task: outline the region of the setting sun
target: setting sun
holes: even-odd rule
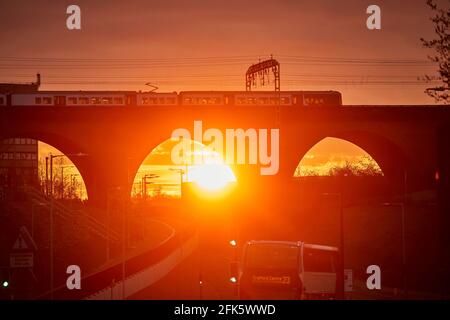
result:
[[[200,188],[209,191],[217,191],[225,187],[228,183],[236,181],[236,180],[232,171],[227,165],[223,164],[201,164],[203,165],[194,166],[189,168],[188,178],[188,182],[193,182],[197,184]]]
[[[198,142],[191,140],[188,142],[192,151],[186,154],[186,158],[182,165],[178,164],[174,164],[171,158],[171,151],[176,142],[168,139],[157,146],[147,157],[143,162],[136,175],[132,192],[133,197],[148,197],[152,198],[159,197],[181,197],[181,183],[190,183],[195,184],[198,188],[199,192],[216,193],[227,188],[230,183],[237,181],[231,167],[224,163],[222,156],[217,152],[212,151],[206,146]],[[144,188],[143,183],[149,184]],[[198,163],[194,160],[198,158]]]

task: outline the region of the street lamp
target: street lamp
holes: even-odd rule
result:
[[[53,196],[53,159],[58,158],[66,156],[62,154],[56,155],[49,154],[48,158],[47,156],[46,159],[46,177],[47,179],[46,184],[48,184],[48,162],[50,162],[50,194],[52,198]]]
[[[50,206],[50,227],[49,225],[50,233],[49,239],[50,245],[50,267],[50,299],[53,300],[54,277],[54,264],[53,266],[54,258],[54,240],[53,231],[54,229],[53,224],[54,226],[53,217],[53,201],[51,198],[50,203],[51,204],[43,203],[41,202],[32,204],[31,217],[31,234],[33,238],[34,236],[34,217],[35,207],[41,206],[44,207]]]
[[[406,255],[406,219],[405,204],[402,202],[395,202],[393,203],[383,203],[383,206],[396,207],[400,207],[401,209],[401,227],[402,249],[402,274],[403,290],[404,296],[406,299],[408,295],[407,290],[407,278],[406,272],[407,274]]]
[[[53,155],[50,153],[46,158],[46,185],[48,182],[48,163],[50,159],[50,194],[53,198],[53,159],[57,158],[66,157],[83,157],[88,156],[87,154],[79,152],[80,153],[72,154],[61,154]]]
[[[144,197],[146,200],[147,196],[147,184],[153,184],[153,182],[149,181],[147,181],[147,179],[151,179],[158,178],[159,176],[155,174],[145,174],[142,178],[142,183],[143,187]]]
[[[51,229],[50,236],[50,265],[51,269],[50,278],[50,299],[53,300],[54,275],[53,268],[54,257],[53,242],[53,223],[54,225],[53,208],[54,204],[53,203],[54,199],[53,194],[53,159],[67,156],[80,157],[86,156],[88,155],[80,152],[76,154],[70,154],[66,155],[62,154],[54,155],[50,154],[46,159],[46,177],[48,180],[48,160],[50,160],[50,196],[51,194],[50,203],[50,231]],[[46,185],[48,181],[47,179]]]
[[[184,175],[186,171],[180,168],[169,168],[170,171],[172,171],[180,173],[180,198],[182,195],[182,189],[183,177],[183,173]]]
[[[345,273],[344,269],[345,269],[344,247],[344,216],[343,199],[342,192],[340,193],[323,193],[324,196],[335,196],[339,197],[339,204],[340,210],[339,208],[340,230],[340,247],[341,255],[340,253],[341,265],[341,278],[342,276],[341,286],[342,296],[345,300]]]
[[[61,182],[60,189],[61,197],[59,198],[64,199],[64,169],[67,168],[72,167],[72,168],[75,166],[71,165],[67,165],[65,166],[61,166],[61,180],[60,184]]]
[[[71,184],[70,189],[71,187],[70,193],[70,197],[76,199],[77,195],[76,194],[76,190],[77,176],[79,176],[79,174],[71,174],[70,177],[70,182]],[[82,190],[80,190],[80,200],[82,197]]]
[[[34,217],[35,207],[42,206],[48,206],[48,204],[40,202],[38,203],[34,203],[32,204],[31,217],[31,236],[34,237]]]

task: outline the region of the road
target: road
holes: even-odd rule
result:
[[[234,299],[233,289],[229,282],[229,266],[233,253],[233,248],[228,244],[229,238],[227,232],[221,232],[217,229],[213,232],[200,232],[198,248],[188,257],[177,266],[166,276],[154,284],[136,294],[129,297],[129,299],[211,299]]]

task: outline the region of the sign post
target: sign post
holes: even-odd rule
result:
[[[25,226],[23,226],[19,229],[19,233],[13,245],[9,256],[11,275],[11,289],[18,293],[27,291],[31,289],[36,279],[33,272],[34,264],[34,255],[37,250],[37,247],[33,239]]]
[[[344,269],[344,292],[352,292],[353,290],[353,270],[351,269]]]

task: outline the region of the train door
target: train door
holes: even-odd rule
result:
[[[227,105],[234,106],[235,102],[234,98],[234,94],[225,94],[224,97],[224,105]]]
[[[137,105],[137,101],[136,94],[128,94],[126,95],[126,99],[125,103],[127,106],[132,105]]]
[[[54,105],[57,106],[65,106],[66,104],[66,97],[64,96],[55,96],[54,99]]]

